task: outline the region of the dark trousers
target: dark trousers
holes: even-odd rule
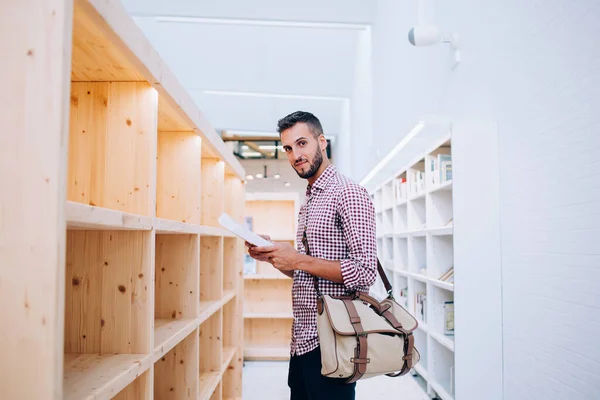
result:
[[[356,383],[348,384],[344,383],[345,379],[325,377],[321,375],[321,357],[320,348],[318,347],[310,352],[299,356],[295,355],[291,357],[289,366],[288,381],[288,385],[291,390],[291,400],[354,400]]]

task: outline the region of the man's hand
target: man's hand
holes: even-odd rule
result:
[[[259,261],[266,262],[270,263],[271,262],[268,258],[264,253],[258,253],[254,250],[258,248],[258,247],[248,242],[245,242],[245,244],[248,248],[248,252],[251,257]],[[271,240],[270,236],[266,235],[258,235],[265,239],[269,241],[271,241]]]
[[[302,255],[296,251],[290,243],[284,243],[276,243],[272,246],[264,247],[252,247],[249,251],[252,257],[258,259],[253,254],[261,258],[266,258],[267,262],[270,262],[274,267],[282,272],[293,271],[298,269],[298,263]]]

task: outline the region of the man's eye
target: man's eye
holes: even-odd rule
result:
[[[299,143],[300,146],[305,146],[306,145],[306,141],[302,141],[300,142]]]
[[[289,147],[285,147],[284,150],[287,154],[289,151],[291,151],[291,148]]]

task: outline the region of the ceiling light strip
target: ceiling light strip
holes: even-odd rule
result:
[[[181,23],[204,24],[229,25],[255,26],[272,27],[307,28],[345,30],[366,30],[371,25],[365,24],[326,22],[298,21],[272,20],[254,19],[219,18],[201,17],[189,17],[161,15],[154,16],[144,15],[133,15],[134,17],[153,18],[158,22],[167,23]]]
[[[420,121],[383,159],[361,180],[360,185],[364,186],[365,185],[380,172],[383,167],[398,153],[406,146],[411,139],[415,136],[423,129],[425,125],[424,121]]]

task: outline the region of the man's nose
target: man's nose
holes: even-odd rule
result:
[[[294,162],[298,162],[301,157],[301,153],[296,149],[292,149],[292,151]]]

